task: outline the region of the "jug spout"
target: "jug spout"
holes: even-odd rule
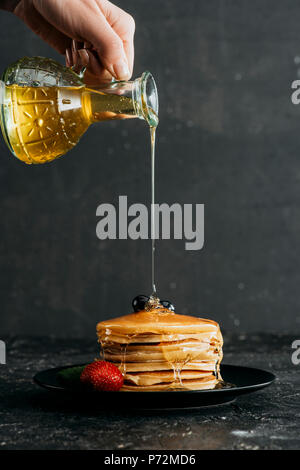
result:
[[[86,87],[87,103],[90,99],[90,104],[87,108],[92,116],[94,122],[112,119],[124,119],[133,117],[143,119],[148,123],[150,127],[157,127],[158,123],[158,97],[156,85],[153,77],[150,72],[144,72],[142,76],[132,81],[112,81],[96,87]]]
[[[5,92],[5,84],[1,79],[0,81],[0,105],[4,104]]]
[[[145,119],[148,123],[150,127],[157,127],[158,123],[158,96],[156,84],[154,78],[150,72],[147,71],[142,74],[142,76],[134,81],[133,92],[133,100],[137,115],[141,118]]]

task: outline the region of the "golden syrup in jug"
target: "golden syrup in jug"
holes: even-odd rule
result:
[[[4,92],[4,104],[2,108],[2,119],[5,123],[4,135],[11,150],[18,158],[28,164],[48,162],[64,154],[76,145],[79,139],[93,122],[134,117],[135,113],[133,100],[125,96],[105,93],[82,86],[78,87],[26,87],[15,85],[6,85]]]

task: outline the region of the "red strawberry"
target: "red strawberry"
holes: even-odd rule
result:
[[[82,372],[80,378],[81,382],[87,384],[92,385],[93,389],[97,391],[118,391],[122,387],[124,380],[123,375],[115,365],[109,362],[97,360],[97,361],[87,365]]]

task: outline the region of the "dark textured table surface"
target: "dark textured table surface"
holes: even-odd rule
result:
[[[146,449],[295,449],[300,448],[299,426],[300,422],[300,365],[296,366],[291,363],[291,344],[297,337],[290,335],[244,335],[234,336],[227,334],[225,338],[225,362],[227,363],[264,368],[273,371],[277,376],[277,380],[272,386],[259,392],[242,397],[232,404],[195,411],[157,412],[153,414],[142,412],[135,413],[129,412],[95,410],[84,403],[74,402],[41,389],[32,382],[32,377],[37,371],[55,366],[89,361],[95,357],[97,349],[96,341],[90,340],[66,340],[51,338],[6,338],[7,348],[7,365],[0,365],[0,449]]]

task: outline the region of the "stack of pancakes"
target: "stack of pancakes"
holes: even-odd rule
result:
[[[223,341],[219,326],[215,321],[177,314],[167,309],[161,308],[148,311],[144,310],[107,321],[100,322],[97,326],[97,333],[104,360],[112,362],[120,368],[124,375],[124,384],[121,391],[151,391],[177,389],[197,390],[214,388],[221,380],[219,366],[222,359],[222,349]]]

